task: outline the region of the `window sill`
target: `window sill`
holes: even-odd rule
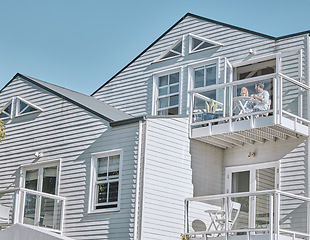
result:
[[[87,214],[99,214],[106,213],[115,212],[119,212],[120,210],[120,208],[118,207],[116,208],[104,209],[92,210],[87,212]]]

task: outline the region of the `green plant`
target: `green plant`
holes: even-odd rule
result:
[[[3,140],[6,136],[5,131],[5,127],[2,121],[0,119],[0,141]]]
[[[185,234],[182,233],[181,235],[181,239],[184,240],[190,240],[190,237]]]
[[[217,109],[218,105],[218,102],[215,103],[212,99],[210,103],[210,105],[206,100],[206,111],[209,113],[215,113]]]

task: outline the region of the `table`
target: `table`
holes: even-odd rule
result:
[[[207,230],[209,232],[213,225],[215,231],[221,230],[223,226],[222,227],[221,221],[222,221],[225,214],[225,211],[220,209],[218,210],[206,210],[205,212],[209,214],[211,221],[211,222]]]
[[[234,110],[235,110],[239,111],[236,113],[237,115],[246,114],[250,112],[250,108],[249,110],[248,106],[252,101],[253,99],[251,97],[241,96],[237,96],[239,97],[234,97],[233,100],[235,106]],[[249,118],[248,116],[247,119]]]

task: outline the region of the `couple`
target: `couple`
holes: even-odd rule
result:
[[[270,106],[269,99],[270,95],[269,94],[265,89],[264,91],[264,83],[262,82],[257,83],[259,84],[255,84],[255,89],[257,92],[258,93],[253,95],[254,100],[247,106],[246,107],[250,109],[251,107],[253,110],[254,111],[262,111],[269,110]],[[241,96],[249,96],[248,90],[246,87],[242,87],[241,92]]]

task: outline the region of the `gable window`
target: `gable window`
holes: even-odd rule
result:
[[[0,111],[0,119],[12,118],[12,109],[13,101],[11,100],[7,103],[6,103]]]
[[[155,104],[154,109],[155,107],[154,115],[175,115],[179,114],[180,82],[180,73],[179,71],[177,72],[173,72],[159,75],[155,77],[155,81],[154,84],[158,88],[154,90],[157,94],[157,96],[155,96]]]
[[[160,55],[158,59],[155,60],[155,62],[158,61],[170,59],[176,57],[183,56],[183,38],[181,38],[172,46],[162,54]]]
[[[42,109],[32,104],[20,97],[13,97],[9,102],[4,105],[2,109],[0,109],[0,119],[12,118],[26,115],[34,113],[37,113],[42,111]]]
[[[115,210],[119,210],[120,196],[120,169],[122,158],[122,150],[117,150],[101,153],[93,154],[92,161],[92,181],[90,201],[90,212],[95,212],[97,211],[102,212]]]
[[[207,39],[193,35],[194,34],[189,34],[189,53],[192,53],[200,51],[207,50],[213,48],[222,46],[220,43]]]

